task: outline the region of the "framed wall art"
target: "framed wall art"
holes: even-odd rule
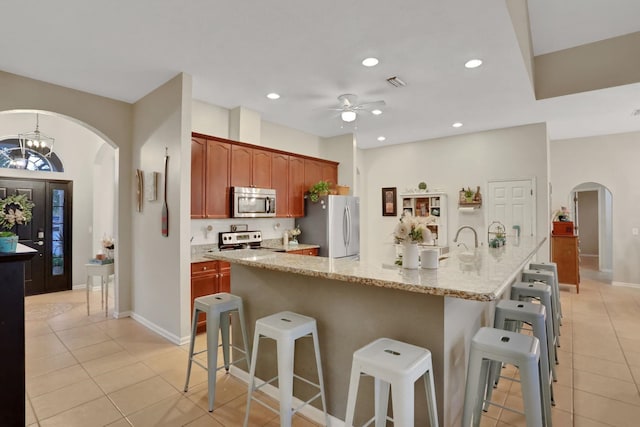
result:
[[[396,187],[389,187],[387,188],[382,188],[382,216],[397,216],[397,204]]]

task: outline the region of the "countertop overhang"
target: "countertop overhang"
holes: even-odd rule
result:
[[[392,260],[362,260],[358,261],[321,257],[303,256],[274,252],[270,250],[239,250],[210,253],[209,258],[246,266],[366,285],[389,288],[412,292],[482,301],[492,301],[498,299],[536,253],[547,238],[522,237],[509,239],[504,247],[490,248],[482,246],[474,250],[455,250],[450,253],[448,258],[441,260],[439,268],[410,270],[394,265]]]

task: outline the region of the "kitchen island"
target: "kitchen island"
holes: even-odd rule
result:
[[[351,359],[354,351],[377,338],[387,337],[427,348],[432,352],[440,423],[444,426],[460,425],[463,404],[466,366],[470,340],[479,327],[492,324],[494,301],[503,297],[522,270],[533,258],[546,238],[523,237],[500,248],[481,247],[473,251],[453,251],[448,258],[441,261],[438,269],[405,270],[393,264],[393,260],[368,260],[356,261],[291,255],[261,250],[241,250],[215,253],[215,257],[232,264],[231,285],[232,293],[243,298],[251,337],[256,319],[288,309],[317,319],[328,408],[331,416],[344,420]],[[267,339],[261,346],[260,359],[256,375],[264,380],[275,376],[275,349]],[[315,374],[311,345],[304,341],[296,346],[296,372],[312,378]],[[372,381],[363,380],[361,384],[356,421],[361,423],[370,417],[373,410]],[[423,389],[418,382],[416,386],[416,420],[422,425],[428,425]],[[304,385],[297,389],[305,394]]]

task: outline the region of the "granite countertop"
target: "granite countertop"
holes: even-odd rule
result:
[[[261,249],[269,251],[283,252],[292,251],[319,248],[319,245],[307,244],[287,245],[283,245],[281,239],[270,239],[268,240],[264,240],[261,244]],[[212,254],[220,252],[217,246],[209,245],[203,245],[205,246],[194,248],[194,249],[191,255],[191,263],[212,261]],[[249,251],[257,251],[253,249]],[[232,251],[224,251],[227,252],[234,252]]]
[[[395,265],[393,260],[365,260],[357,261],[322,257],[302,256],[276,252],[272,250],[240,250],[219,252],[210,254],[211,258],[247,266],[367,285],[435,295],[482,301],[490,301],[498,299],[544,242],[547,238],[522,237],[506,241],[508,245],[498,248],[490,248],[482,246],[474,250],[462,250],[458,248],[452,251],[446,259],[441,260],[439,268],[430,270],[426,269],[408,270]]]

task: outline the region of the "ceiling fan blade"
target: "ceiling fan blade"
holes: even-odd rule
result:
[[[368,102],[359,105],[355,107],[359,109],[369,110],[385,106],[386,105],[385,101],[381,100],[377,101],[371,102]]]
[[[357,105],[357,96],[353,94],[343,94],[337,97],[340,102],[342,107],[345,108],[351,108]]]

